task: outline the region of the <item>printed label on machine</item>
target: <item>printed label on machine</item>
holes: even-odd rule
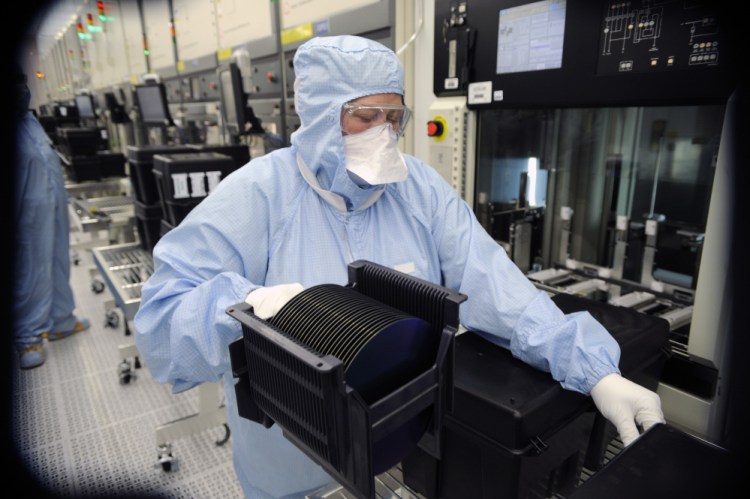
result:
[[[486,104],[492,101],[492,81],[486,81],[484,82],[477,82],[469,84],[468,89],[468,104]]]
[[[450,90],[457,89],[459,85],[459,81],[458,78],[446,78],[444,82],[444,87],[446,90]]]
[[[174,191],[174,199],[205,197],[215,189],[221,179],[222,171],[209,171],[207,172],[176,173],[171,175]],[[206,179],[208,183],[208,191],[206,191]],[[190,180],[190,187],[188,183],[188,177]]]

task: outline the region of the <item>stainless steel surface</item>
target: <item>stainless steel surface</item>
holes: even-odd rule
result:
[[[610,299],[609,302],[614,305],[632,308],[636,308],[648,304],[655,300],[655,295],[644,291],[635,291]]]
[[[130,179],[124,177],[120,178],[110,178],[99,181],[69,182],[65,183],[65,188],[70,197],[81,199],[86,199],[98,197],[115,196],[126,194],[129,188]]]
[[[693,306],[687,306],[689,307],[676,308],[669,310],[666,312],[659,315],[662,318],[668,321],[670,325],[670,329],[674,330],[684,326],[690,323],[692,319],[693,310]]]
[[[83,199],[72,199],[70,204],[73,223],[83,232],[90,232],[125,227],[132,227],[135,222],[135,210],[133,198],[128,196],[110,196],[106,197]]]
[[[150,253],[146,252],[138,243],[128,243],[97,248],[92,249],[95,264],[113,296],[115,302],[128,320],[133,318],[139,307],[141,294],[141,287],[153,272],[153,261]]]

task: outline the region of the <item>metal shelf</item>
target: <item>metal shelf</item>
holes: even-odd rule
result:
[[[153,272],[153,260],[151,254],[144,250],[139,243],[128,243],[102,247],[91,248],[96,266],[110,291],[118,308],[120,308],[125,317],[126,321],[133,319],[140,304],[142,286]]]
[[[133,226],[135,215],[134,201],[132,197],[126,196],[111,196],[107,197],[84,199],[72,199],[70,205],[74,223],[83,232],[88,232],[111,229],[112,227]]]
[[[101,197],[105,197],[122,195],[128,191],[128,187],[129,177],[111,177],[96,181],[70,182],[65,181],[65,189],[70,197],[78,199],[87,199]]]

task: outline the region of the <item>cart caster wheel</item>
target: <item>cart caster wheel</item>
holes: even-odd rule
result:
[[[215,442],[217,446],[223,446],[229,440],[231,433],[229,428],[227,424],[225,422],[223,425],[225,432],[225,434],[223,438],[218,440]]]
[[[164,472],[169,472],[176,471],[177,467],[177,463],[174,457],[171,452],[171,444],[166,444],[164,445],[158,446],[158,460],[155,466],[161,467]]]
[[[118,369],[119,380],[122,385],[128,384],[136,378],[136,374],[132,371],[130,363],[126,360],[125,360],[119,364]]]
[[[103,282],[96,280],[91,283],[91,288],[94,293],[99,294],[103,292],[105,288],[105,286]]]
[[[141,368],[141,363],[139,359],[139,357],[135,357],[134,360],[134,367],[137,369]]]
[[[116,311],[112,310],[106,313],[106,318],[105,327],[117,328],[119,326],[120,318]]]

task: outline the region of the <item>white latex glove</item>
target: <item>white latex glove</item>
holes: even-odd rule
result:
[[[590,393],[596,406],[605,418],[614,424],[625,446],[629,445],[640,436],[639,430],[636,424],[647,430],[657,423],[665,423],[659,397],[656,393],[620,376],[621,375],[612,373],[602,378],[592,389]]]
[[[266,319],[275,315],[289,300],[305,289],[300,283],[293,283],[259,288],[249,293],[245,300],[245,302],[253,307],[254,314],[261,319]]]

